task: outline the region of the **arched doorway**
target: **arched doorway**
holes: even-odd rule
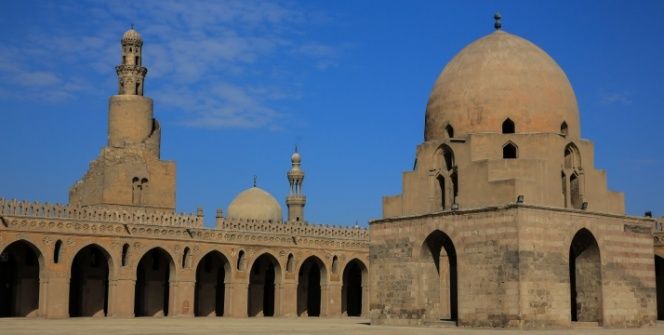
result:
[[[321,316],[322,286],[324,285],[326,277],[326,270],[323,262],[317,256],[311,256],[304,261],[300,267],[298,275],[297,302],[297,316]]]
[[[279,264],[276,258],[269,254],[265,253],[256,259],[253,264],[250,271],[250,278],[248,292],[248,316],[273,316],[277,315],[277,309],[278,303],[276,293],[276,286],[279,282],[280,274],[281,273]]]
[[[600,252],[597,242],[591,232],[584,228],[578,231],[574,237],[570,246],[569,263],[570,283],[571,321],[594,322],[601,322],[602,314],[601,269]]]
[[[167,316],[169,312],[169,281],[173,274],[174,268],[174,264],[172,259],[167,252],[160,248],[154,248],[147,252],[141,259],[138,265],[135,295],[135,316]]]
[[[38,316],[40,287],[39,283],[40,279],[40,271],[43,260],[42,255],[36,247],[27,241],[19,240],[6,247],[0,254],[0,317],[33,317]]]
[[[657,311],[657,320],[664,320],[664,258],[659,256],[655,255],[655,269],[656,277]]]
[[[363,290],[365,284],[367,273],[367,268],[362,262],[357,259],[352,259],[345,267],[343,273],[342,298],[342,315],[351,316],[360,316],[364,313],[363,308],[364,299]]]
[[[426,311],[426,318],[432,321],[439,320],[449,320],[456,321],[458,316],[457,289],[457,264],[455,247],[452,241],[448,235],[437,229],[429,235],[425,240],[422,246],[422,259],[421,284],[422,292],[421,299],[423,300]]]
[[[225,304],[225,284],[226,276],[230,276],[230,264],[226,257],[218,251],[211,251],[202,258],[197,267],[196,274],[195,299],[195,316],[223,316]]]
[[[110,257],[106,251],[97,245],[89,245],[79,251],[74,258],[71,267],[69,304],[69,313],[70,317],[90,316],[102,317],[107,315],[108,311],[108,285],[110,262]]]

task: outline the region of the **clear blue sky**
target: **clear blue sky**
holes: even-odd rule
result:
[[[236,194],[252,185],[252,175],[258,175],[258,184],[283,202],[288,189],[286,174],[294,144],[299,145],[305,171],[306,216],[312,222],[349,225],[381,216],[381,196],[401,193],[401,172],[412,168],[416,145],[423,140],[424,111],[432,85],[445,64],[463,47],[493,30],[493,13],[500,9],[505,30],[529,39],[549,53],[566,72],[576,93],[581,113],[582,135],[595,143],[596,167],[607,170],[610,189],[626,192],[627,213],[641,215],[647,209],[664,216],[664,1],[310,1],[294,2],[208,1],[0,1],[0,197],[66,203],[69,187],[80,178],[106,142],[107,98],[118,90],[114,68],[120,60],[119,38],[132,22],[144,37],[144,64],[149,68],[144,93],[155,100],[155,114],[162,124],[162,158],[177,161],[177,210],[190,212],[203,205],[209,223],[218,207],[225,209]]]

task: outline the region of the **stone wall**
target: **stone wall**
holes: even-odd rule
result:
[[[446,302],[431,303],[441,297],[440,281],[428,279],[433,261],[424,257],[423,248],[428,237],[438,230],[448,236],[455,247],[458,290],[458,324],[464,326],[525,328],[570,327],[572,316],[570,278],[570,246],[575,235],[584,228],[591,233],[599,246],[601,274],[601,297],[597,302],[599,306],[599,324],[611,327],[630,327],[652,324],[655,319],[655,279],[653,269],[653,245],[650,229],[652,222],[648,220],[570,210],[517,205],[470,211],[442,212],[432,214],[379,220],[370,223],[371,240],[370,249],[371,274],[370,281],[372,287],[385,287],[371,292],[371,316],[373,324],[424,324],[438,321]],[[577,292],[585,291],[577,285]]]

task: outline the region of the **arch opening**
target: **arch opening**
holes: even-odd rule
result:
[[[352,259],[346,266],[343,272],[342,295],[342,315],[349,316],[360,316],[366,313],[363,309],[364,298],[363,290],[367,277],[367,268],[362,262],[356,259]]]
[[[510,142],[503,146],[503,159],[516,159],[518,156],[518,150],[516,145]]]
[[[54,248],[53,261],[55,264],[59,263],[62,246],[62,241],[60,240],[56,240]]]
[[[198,264],[196,272],[195,298],[194,311],[195,316],[223,316],[224,312],[226,295],[225,288],[226,276],[230,276],[230,263],[224,255],[217,251],[212,251],[203,257]]]
[[[451,124],[448,124],[445,128],[446,133],[449,138],[454,138],[454,129]]]
[[[300,267],[298,277],[297,300],[297,312],[298,316],[305,316],[316,317],[321,315],[322,289],[325,279],[325,267],[322,261],[317,256],[311,256],[304,261]]]
[[[564,121],[563,121],[560,127],[560,134],[564,137],[566,137],[567,136],[569,131],[567,123]]]
[[[275,257],[266,253],[258,257],[254,262],[250,271],[250,279],[248,291],[248,316],[273,316],[277,315],[276,310],[277,302],[276,289],[280,276],[280,270],[278,261]]]
[[[437,204],[432,205],[443,210],[451,208],[456,201],[458,194],[459,187],[457,169],[456,169],[454,152],[448,145],[442,145],[436,152],[436,167],[440,172],[434,177],[436,178],[435,182],[436,186],[434,192],[434,198],[437,199]]]
[[[657,305],[657,320],[664,320],[664,258],[656,255],[655,258],[656,285]]]
[[[72,317],[90,316],[95,317],[102,317],[108,315],[108,301],[110,258],[107,252],[97,245],[89,245],[80,250],[74,258],[71,267],[69,302],[69,316]]]
[[[440,230],[436,230],[429,235],[425,240],[422,246],[421,275],[422,282],[420,299],[422,299],[426,310],[426,318],[433,321],[438,320],[446,320],[455,321],[458,319],[457,264],[456,253],[454,245],[449,236]]]
[[[144,255],[139,262],[137,269],[137,276],[135,292],[135,305],[134,310],[135,316],[168,316],[170,292],[169,281],[171,277],[174,266],[173,260],[167,252],[160,248],[153,248]]]
[[[505,134],[510,134],[515,133],[515,125],[513,121],[511,119],[507,118],[502,124],[502,133]]]
[[[577,232],[570,245],[569,264],[571,315],[571,321],[592,322],[601,322],[602,314],[601,269],[600,251],[596,240],[590,231],[584,228]]]
[[[38,316],[39,309],[40,279],[40,272],[42,260],[42,256],[38,249],[30,243],[23,240],[19,240],[10,244],[0,254],[0,317],[34,317]]]

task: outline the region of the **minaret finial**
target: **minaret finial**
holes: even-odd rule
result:
[[[135,24],[131,23],[131,29],[134,29],[134,25]]]
[[[295,153],[298,153],[298,147],[296,143],[294,150]]]
[[[253,177],[253,187],[256,187],[257,183],[257,177],[255,174]]]
[[[501,21],[502,17],[499,11],[494,14],[494,21],[495,19],[494,28],[497,30],[501,30],[502,26],[502,25]]]

